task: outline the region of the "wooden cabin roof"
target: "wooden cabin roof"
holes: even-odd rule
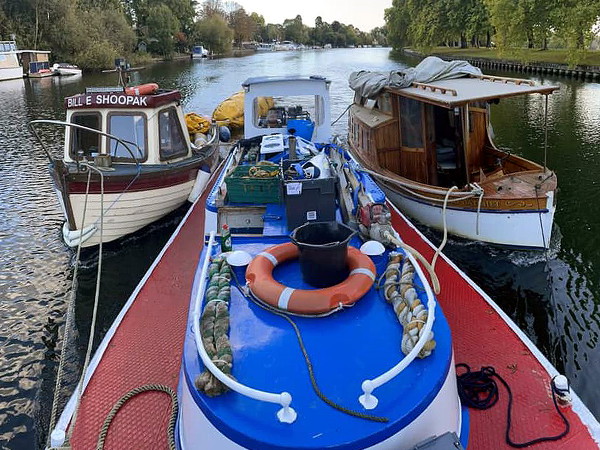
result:
[[[368,109],[364,107],[354,104],[351,108],[350,114],[355,117],[362,121],[366,125],[370,128],[375,128],[380,126],[391,121],[395,120],[393,117],[378,110],[374,109]]]
[[[444,80],[427,83],[414,83],[411,87],[400,89],[388,89],[396,94],[444,107],[450,108],[476,101],[482,101],[503,98],[534,93],[549,94],[560,88],[558,86],[550,85],[538,85],[529,80],[489,76],[484,75],[479,77],[470,77]]]

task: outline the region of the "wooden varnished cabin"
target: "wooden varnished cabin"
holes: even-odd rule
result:
[[[378,175],[378,179],[394,203],[410,215],[425,224],[437,228],[442,228],[445,214],[448,232],[472,239],[520,247],[549,247],[555,203],[556,176],[543,165],[499,149],[493,143],[490,122],[490,105],[507,97],[538,93],[547,96],[558,88],[554,86],[541,86],[525,80],[481,75],[433,82],[428,84],[414,83],[408,88],[398,89],[386,88],[374,99],[363,98],[357,93],[350,111],[349,128],[349,143],[353,153],[362,164]]]

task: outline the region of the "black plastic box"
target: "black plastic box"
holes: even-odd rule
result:
[[[292,230],[301,225],[307,222],[320,221],[333,221],[336,217],[336,177],[326,178],[284,181],[283,189],[288,229]]]

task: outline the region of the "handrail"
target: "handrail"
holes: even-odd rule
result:
[[[455,96],[457,96],[457,91],[454,89],[449,88],[441,86],[434,85],[418,82],[414,82],[411,84],[411,88],[412,87],[418,88],[424,90],[430,89],[429,90],[434,93],[438,91],[442,94],[450,93],[450,95]]]
[[[138,145],[139,144],[129,141],[123,140],[111,134],[92,128],[70,122],[55,120],[39,119],[28,122],[28,127],[32,132],[42,147],[51,163],[54,161],[50,153],[46,148],[38,133],[35,129],[34,125],[40,124],[53,125],[58,125],[66,127],[72,127],[95,133],[117,141],[123,145],[132,157],[135,162],[138,169],[141,167],[138,159],[127,144],[130,144],[138,148],[141,154],[141,150]]]
[[[482,75],[475,75],[473,74],[469,76],[472,78],[477,78],[485,81],[496,82],[509,83],[513,83],[519,86],[522,84],[527,84],[530,86],[535,86],[535,82],[532,80],[516,78],[509,77],[505,77],[480,74]]]
[[[401,373],[417,356],[428,340],[435,318],[435,312],[436,302],[430,286],[419,265],[412,255],[408,252],[405,253],[412,262],[416,272],[423,283],[427,297],[427,302],[428,316],[421,336],[411,351],[397,364],[386,372],[371,380],[370,379],[364,380],[361,386],[363,393],[358,399],[365,409],[374,409],[378,403],[378,399],[372,394],[373,390],[388,382]]]
[[[198,352],[206,369],[221,382],[230,389],[240,394],[260,401],[279,404],[283,407],[277,412],[277,416],[280,422],[287,423],[292,423],[297,419],[297,414],[291,406],[292,396],[287,392],[282,392],[278,394],[261,391],[242,384],[229,377],[220,370],[213,362],[207,353],[202,341],[200,330],[200,323],[201,307],[206,287],[206,280],[210,259],[210,253],[215,241],[215,231],[211,231],[208,243],[206,256],[202,268],[199,281],[199,285],[194,302],[194,306],[192,318],[193,324],[193,331]]]

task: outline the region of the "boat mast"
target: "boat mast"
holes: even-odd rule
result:
[[[548,98],[549,94],[545,94],[545,101],[544,124],[544,165],[543,163],[544,169],[544,173],[546,173],[547,169],[547,155],[548,133],[548,125],[547,121],[548,117]]]

